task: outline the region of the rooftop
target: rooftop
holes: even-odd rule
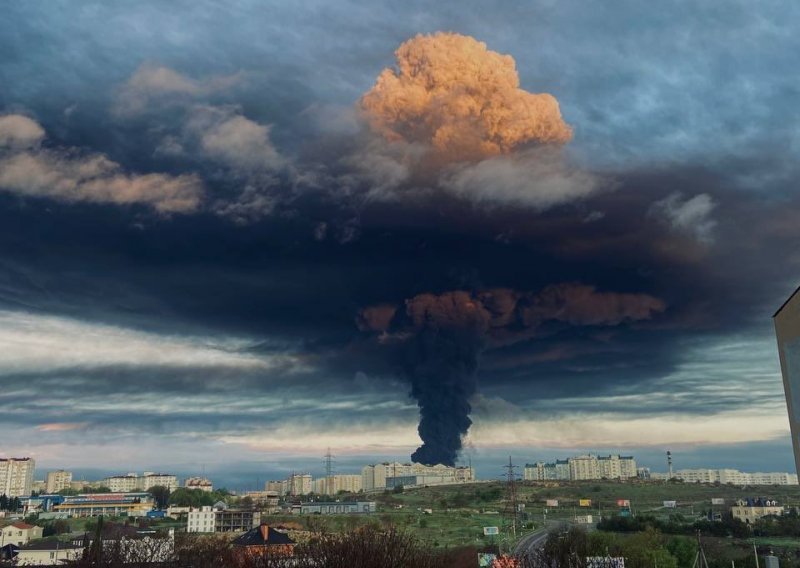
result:
[[[279,545],[292,545],[296,543],[285,533],[278,531],[267,525],[263,524],[252,529],[233,540],[233,544],[237,546],[256,546]]]

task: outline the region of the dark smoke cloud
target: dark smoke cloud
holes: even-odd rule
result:
[[[404,312],[389,304],[366,307],[359,312],[356,322],[360,330],[380,333],[401,343],[399,353],[403,371],[411,386],[411,394],[420,408],[419,434],[423,443],[411,456],[416,463],[454,465],[470,426],[471,400],[478,391],[477,373],[481,352],[492,345],[507,344],[527,338],[549,320],[576,326],[616,326],[623,323],[647,320],[667,309],[662,300],[646,294],[599,292],[591,286],[576,284],[550,285],[538,293],[520,292],[509,289],[492,289],[473,292],[458,290],[440,294],[422,293],[406,301]]]

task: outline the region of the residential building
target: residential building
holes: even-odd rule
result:
[[[621,479],[636,478],[638,474],[635,459],[631,456],[612,455],[599,457],[591,454],[572,457],[565,460],[557,460],[553,463],[537,462],[533,464],[526,464],[523,471],[523,479],[533,481],[564,480],[572,480],[577,481],[603,479]]]
[[[303,503],[299,505],[301,514],[367,514],[377,512],[377,507],[376,502],[314,502],[310,503]]]
[[[67,496],[62,503],[53,506],[53,512],[65,512],[72,517],[91,517],[101,515],[119,516],[124,515],[132,517],[143,517],[154,508],[153,497],[147,492],[127,492],[125,493],[114,493],[84,494],[76,496]]]
[[[796,473],[800,473],[800,288],[798,288],[777,311],[773,317],[775,328],[784,388],[796,467]]]
[[[72,472],[63,470],[54,471],[48,472],[46,479],[45,491],[49,494],[53,494],[64,489],[67,489],[71,487],[72,477]]]
[[[582,455],[568,459],[570,473],[569,478],[576,481],[600,479],[600,473],[599,462],[596,456],[590,455]]]
[[[287,493],[288,485],[287,480],[280,480],[278,481],[274,480],[272,481],[267,481],[265,484],[265,491],[272,492],[276,492],[280,496],[285,496]]]
[[[684,469],[673,472],[673,478],[688,483],[693,483],[745,485],[798,485],[798,475],[787,473],[764,473],[760,472],[752,473],[743,472],[733,469]],[[653,473],[650,478],[658,480],[666,480],[668,474]]]
[[[216,510],[210,506],[204,506],[198,509],[192,509],[188,512],[187,519],[187,532],[192,533],[215,533]]]
[[[123,493],[134,492],[141,489],[139,482],[139,476],[135,473],[128,473],[130,474],[113,476],[104,479],[104,485],[110,489],[114,493]]]
[[[287,494],[294,496],[307,495],[313,492],[313,480],[311,474],[307,473],[292,473],[287,479]]]
[[[279,502],[279,496],[277,492],[273,491],[252,491],[244,493],[244,497],[248,497],[252,500],[254,505],[262,509],[266,508],[269,512],[277,511]]]
[[[171,491],[177,490],[178,486],[177,478],[175,475],[162,473],[148,472],[144,472],[141,478],[137,489],[146,490],[152,487],[159,486],[167,487]]]
[[[335,495],[342,491],[350,493],[357,493],[361,491],[362,487],[362,475],[357,474],[353,475],[349,474],[337,474],[329,477],[325,477],[314,480],[314,493],[322,495]]]
[[[67,562],[72,561],[79,560],[82,556],[84,549],[83,545],[52,539],[34,541],[22,547],[18,551],[16,558],[16,566],[54,566],[63,565]]]
[[[265,524],[261,524],[252,528],[232,541],[233,548],[237,555],[243,555],[248,558],[259,557],[266,555],[273,558],[276,556],[293,556],[295,543],[287,533],[277,530]]]
[[[9,497],[19,497],[30,496],[34,479],[35,459],[28,457],[23,458],[0,458],[0,495],[4,494]]]
[[[23,522],[16,522],[0,528],[0,546],[4,546],[8,544],[13,544],[19,547],[26,545],[31,540],[42,538],[43,528],[38,526],[31,525]]]
[[[260,525],[261,517],[261,512],[257,511],[238,509],[228,509],[224,503],[218,503],[213,506],[207,506],[188,512],[187,525],[187,532],[204,533],[210,533],[215,532],[220,533],[243,532]]]
[[[213,486],[212,481],[208,479],[203,477],[190,477],[185,480],[184,487],[188,489],[198,489],[205,492],[213,492]]]
[[[474,470],[470,467],[452,467],[439,464],[431,466],[415,463],[384,462],[380,464],[371,464],[362,468],[362,491],[382,490],[401,484],[406,486],[403,479],[410,482],[414,477],[414,485],[437,485],[467,483],[475,480]]]
[[[760,498],[753,499],[749,498],[737,501],[736,505],[731,507],[731,513],[734,518],[749,524],[765,516],[772,515],[779,516],[783,514],[783,507],[778,505],[776,500]]]

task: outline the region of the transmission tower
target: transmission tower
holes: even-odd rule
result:
[[[504,530],[510,530],[513,536],[516,537],[519,512],[517,491],[517,487],[516,483],[518,475],[516,471],[519,467],[513,464],[510,455],[508,464],[502,467],[506,470],[504,476],[506,483],[506,504],[504,509],[503,518]]]
[[[334,467],[333,463],[335,457],[331,453],[330,447],[328,447],[327,453],[323,456],[325,460],[326,480],[326,494],[331,495],[333,494],[333,483]]]

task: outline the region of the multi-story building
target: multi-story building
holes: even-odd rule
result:
[[[361,491],[362,487],[362,476],[358,474],[337,474],[329,477],[318,478],[314,480],[314,493],[321,495],[335,495],[342,491],[350,493],[357,493]]]
[[[187,520],[187,532],[204,533],[219,533],[244,532],[260,525],[261,519],[261,512],[257,511],[238,509],[229,509],[221,504],[213,506],[205,506],[189,512]]]
[[[291,474],[287,479],[287,494],[292,496],[307,495],[313,492],[313,479],[310,473],[298,473],[296,474]]]
[[[156,486],[163,486],[169,488],[170,491],[174,491],[178,486],[176,475],[150,472],[145,472],[141,477],[135,473],[129,473],[125,475],[112,476],[105,479],[104,484],[113,492],[117,492],[121,493],[126,492],[144,491]]]
[[[167,487],[171,492],[178,488],[177,478],[175,475],[162,473],[149,472],[145,472],[140,479],[139,486],[140,490],[146,490],[152,487],[159,486]]]
[[[788,473],[764,473],[760,472],[754,473],[743,472],[733,469],[683,469],[673,472],[673,478],[688,483],[693,483],[745,485],[798,485],[798,475]],[[667,474],[655,473],[650,476],[659,480],[668,478]]]
[[[198,489],[205,492],[213,492],[213,485],[210,479],[199,477],[190,477],[185,480],[184,487],[188,489]]]
[[[569,478],[575,481],[601,479],[599,462],[596,456],[590,455],[582,455],[568,459],[570,473]]]
[[[53,494],[64,489],[67,489],[71,487],[72,477],[72,472],[63,470],[59,470],[53,471],[47,473],[45,491],[49,494]]]
[[[798,288],[778,310],[773,316],[778,346],[780,363],[790,426],[796,467],[796,473],[800,473],[800,288]]]
[[[35,462],[34,458],[26,457],[24,458],[0,458],[0,495],[4,494],[9,497],[17,497],[30,496],[34,479]]]
[[[362,468],[362,490],[367,491],[385,489],[390,486],[402,485],[407,486],[412,485],[436,485],[465,483],[474,481],[475,477],[473,467],[453,467],[442,465],[428,466],[416,463],[385,462],[380,464],[371,464]]]
[[[523,471],[523,479],[534,481],[563,480],[592,480],[605,478],[610,479],[625,479],[638,477],[638,472],[634,458],[629,456],[611,455],[607,456],[582,455],[563,460],[557,460],[553,463],[537,462],[533,464],[526,464]]]
[[[139,476],[135,473],[130,473],[126,475],[122,475],[112,476],[105,478],[103,483],[110,489],[112,493],[121,493],[134,492],[141,489],[139,482]]]
[[[777,500],[759,498],[755,499],[746,499],[737,501],[736,505],[731,507],[731,513],[734,518],[749,524],[765,516],[772,515],[779,516],[783,514],[783,507],[779,506]]]
[[[264,487],[266,491],[271,491],[276,492],[280,496],[284,496],[287,494],[288,484],[286,480],[272,480],[266,482]]]
[[[15,566],[62,566],[68,562],[72,563],[78,561],[82,556],[85,549],[83,545],[70,542],[66,542],[57,540],[47,539],[32,542],[20,548],[15,559]]]

